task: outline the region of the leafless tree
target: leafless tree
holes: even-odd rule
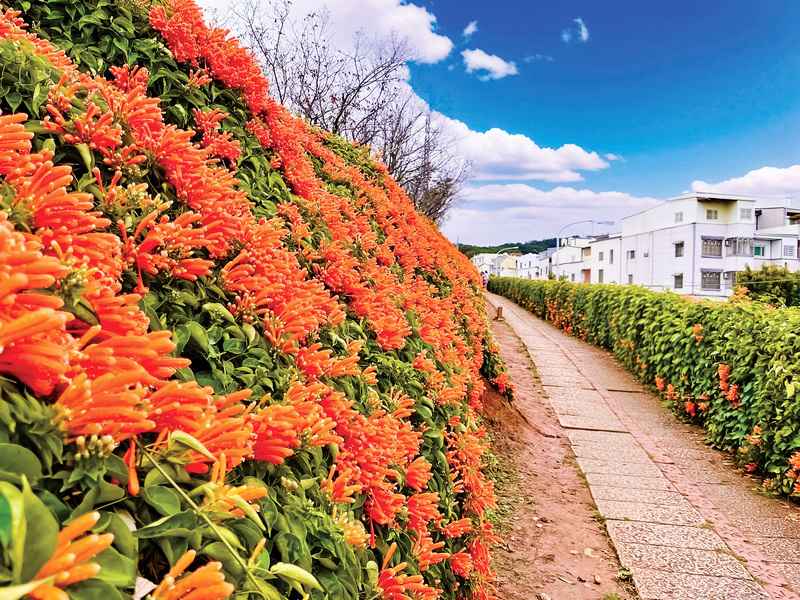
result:
[[[294,14],[291,0],[238,0],[233,9],[231,26],[239,31],[261,62],[277,99],[313,124],[360,144],[369,145],[386,164],[390,172],[406,190],[419,211],[438,223],[450,207],[466,177],[467,165],[455,156],[452,143],[432,118],[430,110],[409,88],[407,65],[411,55],[404,41],[396,36],[379,41],[358,33],[348,48],[337,47],[332,41],[329,15],[323,11],[306,14],[299,18]]]

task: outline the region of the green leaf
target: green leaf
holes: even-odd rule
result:
[[[27,527],[21,576],[24,582],[34,577],[41,567],[51,556],[55,548],[59,527],[53,515],[43,502],[33,493],[27,480],[23,478],[23,496],[25,516]]]
[[[219,561],[227,572],[237,577],[241,576],[243,572],[242,566],[234,555],[230,551],[224,543],[220,542],[213,542],[203,548],[202,553],[214,560]]]
[[[87,580],[68,587],[70,600],[122,600],[123,598],[118,589],[109,583],[98,579]]]
[[[111,546],[93,559],[101,568],[99,573],[95,578],[101,581],[104,581],[117,587],[131,587],[134,585],[137,571],[137,563],[132,559],[122,554]]]
[[[120,550],[124,555],[138,561],[138,540],[136,539],[123,518],[116,513],[111,513],[108,526],[106,530],[114,535],[114,546]],[[130,515],[128,515],[127,519],[131,519]]]
[[[157,486],[145,487],[143,491],[143,497],[145,501],[163,516],[169,516],[179,513],[181,509],[181,503],[180,498],[176,492],[172,489],[164,486],[156,485]]]
[[[27,524],[25,518],[23,494],[14,486],[6,482],[0,482],[0,494],[7,506],[8,511],[0,526],[3,532],[3,538],[8,539],[8,543],[3,543],[4,553],[10,557],[14,581],[20,581],[23,564]]]
[[[152,539],[171,536],[178,537],[190,537],[200,525],[200,521],[193,511],[186,511],[160,519],[136,531],[135,536],[139,539]]]

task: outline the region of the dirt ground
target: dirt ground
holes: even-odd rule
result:
[[[498,573],[498,597],[503,600],[628,600],[636,598],[629,581],[629,575],[621,569],[584,480],[578,470],[571,449],[545,396],[534,367],[522,344],[508,325],[502,322],[493,322],[494,333],[517,391],[513,406],[494,392],[487,392],[485,399],[487,422],[493,437],[493,448],[497,462],[492,467],[496,481],[500,520],[499,531],[503,541],[495,550],[495,566]]]

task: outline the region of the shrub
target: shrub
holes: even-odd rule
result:
[[[731,451],[750,472],[759,471],[767,477],[774,488],[786,493],[793,493],[797,473],[791,463],[800,448],[800,363],[796,358],[800,349],[800,310],[792,308],[778,309],[762,303],[740,300],[731,302],[695,301],[669,293],[660,293],[633,286],[579,284],[502,278],[490,280],[490,290],[506,297],[581,339],[612,351],[622,364],[643,382],[655,386],[659,392],[680,414],[704,426],[710,442],[717,447]]]
[[[263,598],[489,598],[492,490],[481,469],[486,436],[478,416],[485,376],[505,387],[505,373],[489,341],[478,274],[431,223],[414,212],[405,194],[368,152],[304,124],[271,99],[257,63],[226,32],[207,27],[193,1],[17,0],[0,14],[0,445],[0,573],[8,598],[118,598],[149,593],[155,599],[222,599],[233,593]]]
[[[747,289],[749,295],[752,299],[779,306],[795,306],[800,305],[800,273],[790,271],[789,268],[767,265],[758,270],[753,270],[748,266],[745,270],[737,275],[737,284]]]

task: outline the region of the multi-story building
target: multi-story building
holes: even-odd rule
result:
[[[539,254],[533,253],[527,253],[515,257],[516,261],[516,277],[531,279],[537,278],[537,269],[539,265]]]
[[[516,265],[517,256],[504,253],[481,253],[473,256],[471,260],[479,272],[492,276],[499,276],[510,277],[517,276],[517,263]]]
[[[591,238],[575,237],[561,239],[559,248],[555,249],[551,258],[551,272],[556,279],[565,279],[576,282],[590,282],[590,260],[592,252]]]
[[[560,240],[560,246],[541,253],[512,256],[503,253],[477,255],[472,259],[478,269],[491,275],[514,276],[532,279],[558,278],[576,282],[634,284],[657,290],[669,290],[682,294],[709,297],[724,297],[730,295],[735,286],[737,274],[747,268],[758,269],[765,265],[783,266],[793,271],[800,270],[800,202],[708,193],[692,193],[677,197],[622,219],[620,233],[589,238],[573,237]]]
[[[671,199],[654,207],[623,219],[621,237],[621,282],[642,285],[649,288],[700,296],[728,296],[734,289],[736,274],[748,267],[757,269],[766,264],[782,264],[796,271],[800,225],[786,224],[787,206],[758,207],[764,201],[748,197],[701,193],[695,193]]]
[[[589,259],[590,283],[622,283],[622,262],[621,249],[622,245],[621,234],[613,234],[593,238],[590,243],[591,253]]]

